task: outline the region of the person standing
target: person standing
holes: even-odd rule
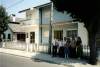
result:
[[[77,37],[76,46],[76,53],[78,58],[82,58],[83,50],[82,45],[82,41],[80,37]]]
[[[70,57],[72,58],[76,58],[76,41],[74,36],[72,36],[72,38],[70,48]]]
[[[64,57],[64,51],[63,40],[59,40],[59,57]]]
[[[58,43],[57,39],[54,39],[52,43],[53,44],[52,51],[52,56],[55,57],[57,56],[57,49]]]
[[[65,36],[64,38],[64,52],[65,58],[68,58],[69,56],[69,52],[70,54],[69,50],[70,42],[71,44],[70,38],[65,39],[67,38]]]

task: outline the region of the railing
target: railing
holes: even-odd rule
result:
[[[40,44],[38,45],[34,43],[30,43],[28,44],[24,42],[20,41],[6,41],[8,42],[3,42],[3,48],[13,49],[26,51],[33,52],[42,52],[47,53],[48,51],[48,44]]]
[[[89,45],[83,45],[83,55],[86,56],[90,56],[90,52]]]
[[[34,43],[26,44],[25,42],[19,41],[16,42],[12,41],[6,41],[8,42],[3,42],[3,48],[13,49],[26,51],[33,52],[39,52],[48,53],[49,44],[40,44],[38,45]],[[88,45],[83,45],[83,55],[85,56],[89,56],[87,57],[91,56],[88,54],[90,54],[90,50]]]
[[[3,46],[4,48],[13,49],[22,50],[26,50],[26,43],[25,42],[17,41],[19,42],[10,41],[6,41],[8,42],[3,42]]]

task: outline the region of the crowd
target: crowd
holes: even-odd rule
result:
[[[55,57],[57,56],[67,58],[81,58],[83,53],[82,45],[82,41],[80,37],[75,37],[77,38],[73,37],[71,38],[64,37],[64,40],[59,39],[61,40],[54,39],[52,43],[53,44],[52,51],[52,56]]]

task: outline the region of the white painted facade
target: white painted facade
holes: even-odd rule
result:
[[[83,23],[78,23],[78,36],[80,36],[82,40],[82,44],[85,45],[89,44],[88,43],[88,33],[86,29],[87,28],[85,28]]]
[[[24,23],[26,25],[37,25],[38,26],[36,30],[34,30],[35,34],[35,43],[38,44],[48,44],[49,42],[49,27],[50,19],[51,5],[46,5],[48,6],[40,5],[42,6],[38,6],[32,9],[24,11],[26,12],[25,16],[26,14],[26,19],[28,19],[28,21],[24,21],[20,23]],[[67,31],[73,30],[77,30],[77,35],[81,37],[82,39],[82,43],[85,45],[89,44],[88,43],[88,37],[87,32],[85,28],[82,23],[76,23],[76,26],[72,25],[72,26],[70,25],[75,23],[71,22],[72,20],[73,19],[69,16],[70,15],[65,12],[59,12],[55,9],[53,9],[53,18],[52,25],[54,25],[52,29],[52,39],[54,39],[54,31],[57,30],[63,30],[63,38],[66,37],[67,37]],[[59,23],[58,24],[60,23],[60,26],[55,24]],[[65,26],[61,26],[62,23],[62,25],[67,24]],[[41,30],[41,26],[42,28],[42,33]],[[41,12],[40,10],[41,8]],[[41,41],[42,39],[42,43]]]
[[[49,42],[49,27],[50,19],[51,5],[47,5],[47,6],[42,5],[40,6],[34,7],[33,9],[29,9],[25,11],[24,12],[26,16],[26,20],[20,21],[20,25],[22,25],[24,30],[23,30],[25,33],[27,37],[27,33],[28,35],[28,39],[26,36],[26,40],[25,38],[26,43],[30,43],[31,35],[30,33],[33,32],[35,32],[35,41],[34,43],[41,47],[38,47],[40,50],[43,43],[44,45],[48,46]],[[54,38],[54,31],[60,30],[63,31],[62,36],[63,34],[63,39],[68,36],[67,32],[70,31],[77,31],[77,35],[81,37],[83,45],[87,45],[88,43],[88,37],[87,32],[84,26],[84,24],[80,23],[74,23],[73,24],[72,19],[66,12],[62,13],[64,12],[59,12],[55,9],[53,9],[53,14],[52,19],[53,17],[52,26],[52,41]]]

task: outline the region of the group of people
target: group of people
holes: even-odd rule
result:
[[[75,37],[77,38],[74,37],[70,38],[64,37],[64,40],[60,40],[54,39],[52,43],[53,44],[52,51],[52,56],[55,57],[57,56],[67,58],[81,58],[83,53],[82,45],[82,41],[80,37]]]

